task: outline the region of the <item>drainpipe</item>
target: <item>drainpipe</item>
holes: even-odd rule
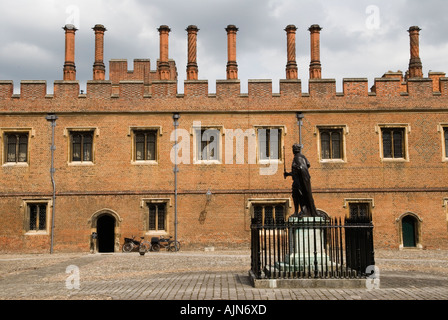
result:
[[[56,196],[56,188],[54,176],[55,171],[54,164],[54,152],[56,148],[55,145],[54,139],[57,116],[53,114],[50,114],[46,116],[46,120],[51,122],[52,132],[51,155],[51,168],[50,168],[52,187],[53,185],[52,206],[52,211],[51,234],[51,240],[50,253],[53,253],[54,237],[55,218],[55,214],[56,210],[55,211],[56,202],[55,204]]]
[[[175,230],[175,234],[174,238],[176,247],[177,245],[177,227],[178,223],[177,216],[177,174],[179,170],[178,171],[177,160],[177,130],[179,124],[177,120],[181,117],[178,113],[174,113],[173,116],[174,123],[173,123],[175,131],[175,142],[174,149],[175,147],[174,154],[175,152],[174,177],[174,193],[175,191],[174,200],[174,207],[175,213],[174,211],[175,219],[174,224]]]

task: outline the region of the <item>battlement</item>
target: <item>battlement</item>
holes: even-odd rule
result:
[[[50,109],[55,112],[88,110],[94,111],[95,106],[107,105],[107,110],[118,111],[129,109],[124,102],[132,100],[134,107],[141,111],[162,111],[164,107],[168,112],[171,106],[188,106],[189,110],[253,109],[264,110],[276,110],[301,107],[314,109],[325,108],[333,108],[332,101],[338,101],[338,109],[342,105],[366,109],[370,108],[389,107],[388,101],[393,101],[394,106],[410,107],[414,104],[420,104],[431,99],[448,99],[448,78],[439,73],[435,79],[433,74],[426,78],[413,78],[403,82],[399,77],[386,77],[376,78],[370,92],[367,78],[343,78],[343,92],[336,92],[336,79],[313,79],[309,81],[309,92],[302,92],[302,81],[298,79],[294,80],[282,79],[279,84],[280,93],[272,93],[272,79],[248,80],[248,93],[242,93],[240,80],[216,80],[216,93],[209,93],[209,80],[184,80],[184,94],[178,94],[178,80],[153,80],[145,76],[149,73],[141,73],[143,79],[136,77],[132,80],[119,80],[118,83],[110,80],[87,80],[86,93],[80,93],[79,81],[69,81],[59,80],[54,82],[54,94],[47,94],[47,82],[27,80],[20,83],[20,94],[14,94],[14,85],[12,81],[0,81],[0,111],[32,111]]]
[[[272,80],[268,79],[248,80],[247,93],[242,93],[236,58],[236,34],[239,29],[232,25],[227,27],[228,45],[227,80],[216,80],[216,93],[210,93],[208,80],[198,80],[196,53],[196,37],[199,29],[195,26],[188,26],[188,52],[187,79],[183,84],[183,94],[178,93],[178,75],[175,61],[168,58],[168,41],[169,27],[163,25],[158,29],[160,33],[160,56],[153,71],[150,59],[134,59],[133,70],[128,70],[128,61],[124,59],[113,59],[109,61],[109,79],[106,81],[103,57],[103,39],[106,29],[101,25],[95,25],[95,61],[93,67],[93,80],[88,80],[85,93],[81,92],[74,62],[74,36],[77,29],[72,26],[64,28],[66,32],[66,41],[72,42],[72,46],[68,46],[64,68],[64,80],[55,80],[52,94],[47,94],[47,82],[39,80],[25,80],[20,82],[20,94],[14,94],[14,85],[12,81],[0,81],[0,111],[23,111],[49,108],[54,111],[81,110],[92,110],[101,101],[107,105],[107,110],[119,111],[127,108],[123,102],[133,100],[133,108],[143,111],[169,108],[176,103],[190,110],[244,109],[278,110],[300,106],[307,108],[329,108],[329,101],[347,102],[352,108],[358,100],[363,109],[379,105],[365,102],[394,99],[395,105],[412,105],[412,101],[424,99],[445,99],[448,95],[448,79],[444,72],[430,72],[426,79],[421,72],[421,62],[415,47],[419,42],[414,40],[420,30],[414,26],[409,30],[411,37],[411,57],[408,71],[387,72],[381,77],[374,79],[374,83],[369,91],[367,78],[342,78],[342,92],[337,92],[335,79],[322,78],[319,45],[319,34],[322,29],[317,25],[311,26],[311,59],[308,86],[308,91],[304,90],[295,59],[295,26],[291,25],[287,26],[287,54],[286,79],[281,79],[279,85],[279,93],[273,93]]]

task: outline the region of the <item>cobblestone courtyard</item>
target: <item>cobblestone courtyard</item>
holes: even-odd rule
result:
[[[238,251],[183,251],[176,253],[161,252],[157,253],[152,252],[142,256],[137,253],[121,253],[99,254],[81,253],[61,254],[0,254],[0,300],[176,300],[376,300],[448,300],[448,251],[434,250],[406,251],[376,251],[375,259],[380,271],[380,286],[376,289],[257,289],[251,285],[248,274],[250,267],[250,253],[247,249]]]

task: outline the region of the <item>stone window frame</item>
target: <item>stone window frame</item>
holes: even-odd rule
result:
[[[164,236],[169,235],[170,231],[170,214],[171,210],[168,208],[172,208],[171,198],[143,198],[140,202],[141,213],[143,220],[143,229],[146,236]],[[149,204],[165,204],[166,211],[165,214],[165,230],[149,230]]]
[[[317,138],[317,148],[318,158],[320,163],[347,163],[346,141],[346,137],[349,133],[349,129],[346,124],[332,125],[325,124],[323,125],[316,125],[314,128],[314,133]],[[342,146],[341,147],[342,157],[338,159],[322,159],[321,132],[322,130],[342,130],[341,142]]]
[[[375,125],[375,131],[379,137],[379,146],[380,158],[382,162],[410,162],[409,149],[409,136],[411,132],[411,126],[406,123],[384,123]],[[384,153],[383,142],[383,138],[382,134],[383,130],[388,128],[391,129],[396,128],[404,130],[404,147],[403,145],[404,153],[404,157],[400,158],[385,158],[383,154]]]
[[[31,148],[30,147],[31,143],[31,138],[35,138],[35,132],[34,128],[30,127],[0,127],[0,143],[1,151],[0,149],[1,157],[1,162],[2,166],[28,167],[30,163]],[[11,134],[14,133],[24,133],[28,134],[27,149],[27,160],[24,162],[7,162],[7,154],[5,142],[6,141],[5,136],[7,134]]]
[[[272,125],[254,125],[256,138],[256,160],[258,164],[273,164],[271,163],[283,164],[285,157],[283,150],[284,150],[284,146],[285,138],[287,131],[287,129],[285,125],[274,124],[274,125],[270,124]],[[279,152],[278,159],[262,159],[260,158],[259,137],[259,130],[262,129],[277,129],[281,130],[281,139],[279,147]],[[249,150],[253,150],[254,149],[249,146]]]
[[[441,137],[442,155],[442,162],[448,162],[448,144],[446,141],[445,136],[446,132],[448,135],[448,123],[439,123],[437,127],[437,131],[439,132]]]
[[[225,129],[223,125],[203,124],[199,124],[193,123],[191,129],[190,134],[193,138],[193,164],[222,164],[223,150],[223,142],[225,134]],[[198,154],[197,137],[198,139],[197,132],[199,130],[210,130],[215,130],[219,131],[218,138],[219,136],[219,140],[217,144],[217,149],[218,154],[217,159],[209,160],[204,160],[198,159]]]
[[[98,127],[65,127],[64,130],[63,135],[67,140],[67,156],[68,154],[67,163],[70,166],[90,166],[95,165],[96,161],[96,147],[97,139],[100,135],[100,131]],[[72,132],[92,132],[92,161],[72,161],[72,156],[73,152],[72,147]]]
[[[131,165],[158,165],[160,161],[160,138],[163,134],[162,126],[151,125],[149,126],[130,126],[127,134],[131,139]],[[156,131],[156,151],[155,160],[135,160],[135,131]]]
[[[48,198],[25,198],[27,199],[22,199],[21,208],[23,220],[23,233],[26,235],[50,235],[51,225],[51,217],[53,205],[52,199]],[[29,230],[29,217],[30,213],[29,210],[29,206],[35,204],[46,204],[46,226],[45,230]]]
[[[447,197],[443,199],[443,202],[442,207],[446,208],[445,209],[446,215],[447,231],[448,231],[448,197]]]

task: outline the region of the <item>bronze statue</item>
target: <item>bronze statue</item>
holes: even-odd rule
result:
[[[292,148],[294,155],[291,172],[284,172],[284,178],[291,175],[293,180],[292,189],[292,195],[295,209],[294,216],[309,217],[318,217],[320,216],[317,211],[313,199],[311,185],[311,178],[308,169],[310,164],[306,157],[301,153],[302,145],[295,143]],[[299,205],[301,210],[299,214]]]

